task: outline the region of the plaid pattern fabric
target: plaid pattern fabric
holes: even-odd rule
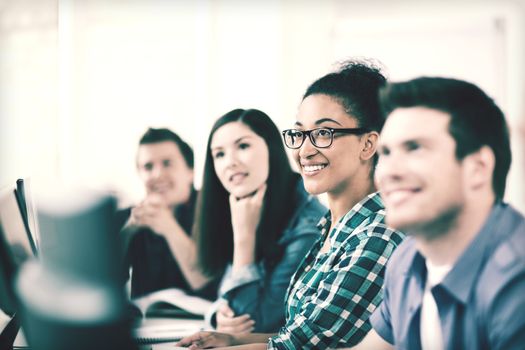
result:
[[[371,328],[368,318],[382,300],[382,288],[384,280],[385,266],[394,249],[401,243],[405,235],[386,226],[384,222],[385,212],[381,198],[377,192],[368,196],[357,204],[329,231],[331,224],[329,211],[319,222],[318,227],[321,231],[321,237],[305,258],[293,277],[287,295],[286,324],[275,337],[269,338],[268,349],[322,349],[356,345]],[[327,234],[332,247],[328,253],[319,253]]]

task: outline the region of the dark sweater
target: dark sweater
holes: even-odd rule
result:
[[[176,287],[184,290],[190,294],[200,296],[212,300],[216,299],[218,281],[213,281],[198,291],[193,291],[185,278],[164,237],[145,227],[141,227],[134,230],[126,252],[124,262],[125,280],[129,279],[129,268],[132,266],[131,297],[138,297],[151,292],[167,288]],[[190,235],[193,222],[196,194],[194,190],[188,203],[175,207],[174,216],[186,233]],[[128,220],[131,213],[131,207],[117,212],[118,227],[122,228]]]

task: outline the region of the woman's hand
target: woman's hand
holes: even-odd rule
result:
[[[231,214],[232,225],[234,234],[234,243],[238,244],[255,242],[255,232],[260,221],[263,204],[264,195],[267,187],[266,183],[265,183],[259,187],[253,195],[239,199],[230,194],[229,199]]]
[[[226,304],[222,304],[218,309],[216,313],[217,327],[217,331],[225,333],[249,333],[253,331],[255,322],[250,318],[250,315],[246,314],[239,316],[235,316],[234,311]]]
[[[185,346],[191,349],[195,349],[212,348],[229,346],[233,345],[237,345],[233,336],[229,334],[220,333],[216,332],[208,332],[202,331],[190,336],[184,338],[174,345],[177,346]]]
[[[247,265],[255,263],[256,228],[259,224],[263,205],[263,201],[266,189],[266,184],[264,184],[251,196],[239,199],[230,194],[230,206],[233,231],[234,251],[232,265],[232,273],[235,274],[238,270]]]

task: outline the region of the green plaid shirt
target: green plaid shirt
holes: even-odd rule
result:
[[[381,301],[384,278],[385,266],[394,249],[400,244],[405,235],[398,231],[388,228],[385,224],[385,211],[380,195],[376,192],[367,196],[357,204],[329,231],[331,224],[329,211],[319,222],[318,227],[321,231],[321,237],[306,256],[293,277],[287,295],[286,325],[279,332],[277,336],[270,338],[267,349],[322,349],[356,345],[371,328],[368,318]],[[330,251],[326,253],[319,252],[328,233],[331,246]]]

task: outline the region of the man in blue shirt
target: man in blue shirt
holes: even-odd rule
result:
[[[463,81],[439,78],[419,78],[408,82],[387,85],[381,92],[381,103],[387,119],[381,135],[376,182],[382,194],[387,212],[387,224],[411,235],[394,253],[387,266],[383,303],[371,317],[373,329],[357,348],[367,349],[525,349],[525,220],[522,214],[502,202],[511,156],[508,131],[503,113],[487,95],[476,86]]]

